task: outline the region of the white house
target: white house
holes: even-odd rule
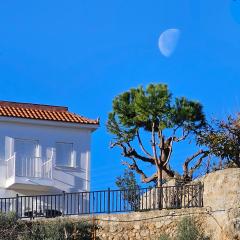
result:
[[[99,124],[98,120],[92,120],[73,113],[69,112],[67,107],[53,106],[34,104],[0,101],[0,197],[13,197],[17,194],[22,195],[52,194],[62,192],[78,192],[90,190],[90,152],[91,134],[98,128]]]

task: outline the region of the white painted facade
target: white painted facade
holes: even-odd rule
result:
[[[17,194],[24,195],[55,194],[63,191],[68,192],[90,191],[90,155],[91,133],[99,126],[92,124],[80,124],[41,120],[36,120],[8,117],[0,117],[0,197],[11,197]],[[69,156],[69,162],[66,166],[60,163],[65,160],[60,156]],[[68,153],[64,153],[65,148]]]

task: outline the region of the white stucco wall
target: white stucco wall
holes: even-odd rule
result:
[[[41,190],[43,194],[58,191],[74,192],[77,191],[89,191],[90,189],[89,177],[90,163],[90,153],[91,133],[96,127],[84,125],[65,123],[19,119],[10,119],[2,117],[4,118],[0,118],[0,197],[4,192],[4,195],[14,195],[17,193],[24,194],[35,194],[34,190],[18,189],[20,190],[12,189],[12,191],[7,191],[4,189],[6,181],[5,142],[6,137],[26,139],[38,140],[40,147],[41,157],[46,159],[46,152],[48,148],[56,148],[56,142],[64,142],[73,143],[73,147],[76,152],[76,160],[80,163],[78,168],[57,167],[55,163],[56,159],[53,159],[53,184],[54,188],[46,189],[37,187],[34,189],[39,192]]]

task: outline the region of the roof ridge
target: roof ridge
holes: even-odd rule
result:
[[[43,104],[26,103],[20,102],[2,101],[0,101],[0,107],[11,107],[27,109],[41,110],[52,111],[57,111],[66,112],[68,111],[68,107],[63,106],[59,106]]]

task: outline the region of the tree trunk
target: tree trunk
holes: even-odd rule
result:
[[[157,187],[158,197],[158,208],[161,209],[162,209],[163,203],[162,205],[163,201],[162,184],[163,180],[162,182],[162,167],[159,167],[158,165],[158,177],[157,181],[158,179],[157,185],[158,189]]]

